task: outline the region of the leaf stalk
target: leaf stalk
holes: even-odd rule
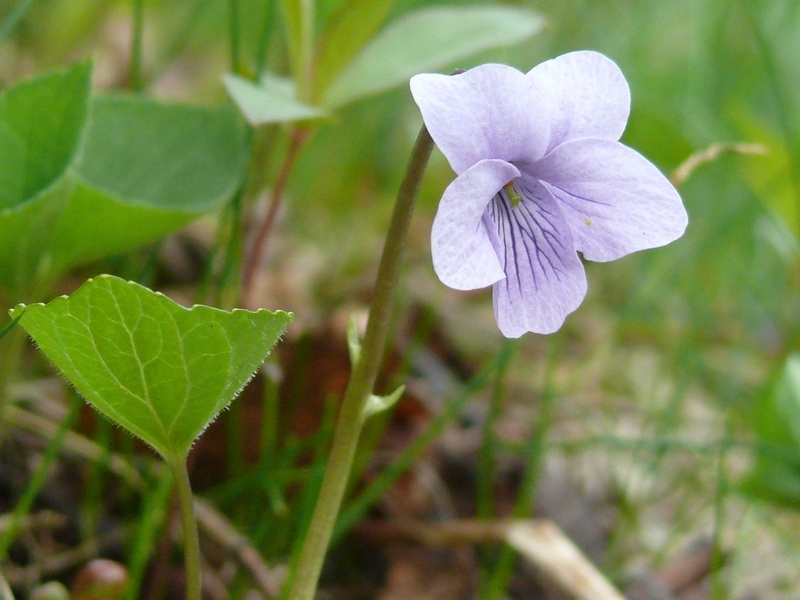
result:
[[[186,600],[202,600],[202,588],[201,559],[198,532],[194,509],[194,500],[186,465],[185,457],[181,459],[171,458],[168,463],[173,473],[183,534],[184,545]]]

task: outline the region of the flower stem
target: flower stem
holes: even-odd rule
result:
[[[186,465],[185,457],[181,459],[173,458],[168,461],[169,466],[173,473],[183,533],[184,545],[186,600],[201,600],[202,592],[202,578],[200,566],[201,561],[198,531],[194,512],[193,497]]]
[[[418,189],[433,147],[433,142],[424,125],[416,140],[403,181],[399,190],[380,262],[365,335],[360,355],[354,366],[340,410],[329,459],[315,508],[288,595],[289,600],[313,600],[325,556],[348,481],[363,422],[362,413],[367,399],[372,392],[384,350],[403,250]]]

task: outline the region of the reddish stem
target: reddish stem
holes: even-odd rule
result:
[[[255,276],[266,252],[267,243],[275,221],[291,172],[300,149],[307,138],[308,132],[298,127],[294,127],[291,132],[288,150],[282,166],[275,183],[267,211],[263,218],[258,224],[252,236],[243,267],[241,304],[246,307],[250,307],[254,290]]]

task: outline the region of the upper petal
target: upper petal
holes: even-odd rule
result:
[[[516,338],[527,332],[551,333],[559,329],[567,316],[579,306],[585,295],[587,285],[583,266],[575,250],[569,228],[556,202],[536,180],[525,178],[514,185],[523,198],[515,208],[510,203],[497,199],[491,203],[490,213],[502,250],[501,261],[506,277],[493,285],[493,299],[496,319],[501,332],[507,337]]]
[[[497,64],[486,64],[457,75],[420,74],[411,78],[410,85],[412,94],[430,134],[458,175],[482,159],[499,159],[510,162],[535,160],[543,155],[549,139],[549,118],[542,108],[545,104],[543,94],[525,75],[513,68]]]
[[[504,274],[499,262],[497,250],[493,244],[483,218],[488,204],[503,186],[520,174],[514,165],[498,160],[483,160],[465,171],[454,180],[445,191],[433,223],[431,238],[432,256],[434,269],[441,281],[454,289],[467,290],[485,287],[503,278]]]
[[[548,150],[567,140],[580,137],[597,137],[616,141],[621,137],[628,119],[630,107],[630,92],[627,82],[617,65],[604,55],[590,51],[579,51],[566,54],[540,64],[526,75],[547,93],[551,120],[551,136]]]
[[[633,150],[617,142],[597,139],[579,139],[566,142],[556,148],[534,166],[533,171],[562,206],[562,211],[571,228],[576,247],[587,259],[595,261],[610,261],[635,251],[664,245],[680,237],[687,226],[688,218],[680,197],[672,185],[653,164]]]

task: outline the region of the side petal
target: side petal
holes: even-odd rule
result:
[[[672,185],[654,165],[635,151],[617,142],[597,139],[577,139],[562,144],[533,166],[532,170],[562,206],[562,211],[571,228],[576,247],[587,259],[595,261],[611,261],[638,250],[662,246],[682,236],[688,222],[688,217],[678,193]]]
[[[504,277],[500,264],[496,247],[492,243],[484,218],[487,207],[501,188],[520,174],[516,167],[501,160],[483,160],[465,171],[454,180],[445,191],[433,223],[431,238],[432,255],[434,270],[444,284],[454,289],[469,290],[488,286]]]
[[[509,162],[530,162],[543,156],[549,137],[549,117],[539,108],[543,103],[542,93],[520,71],[504,65],[486,64],[454,76],[423,74],[412,77],[410,83],[411,92],[421,112],[425,124],[434,140],[449,162],[454,171],[459,175],[482,159],[499,159]]]
[[[536,180],[525,178],[514,185],[523,198],[516,207],[498,197],[491,204],[490,215],[496,227],[496,234],[502,248],[501,263],[507,277],[493,285],[493,298],[496,320],[501,331],[506,337],[517,338],[527,332],[552,333],[559,329],[567,316],[579,306],[585,295],[587,286],[584,268],[575,250],[569,228],[556,202]]]
[[[601,54],[590,51],[579,51],[566,54],[540,64],[530,71],[526,76],[549,93],[548,100],[551,117],[551,136],[548,150],[570,139],[582,137],[595,137],[617,141],[623,133],[630,112],[630,90],[622,72],[613,61]]]

